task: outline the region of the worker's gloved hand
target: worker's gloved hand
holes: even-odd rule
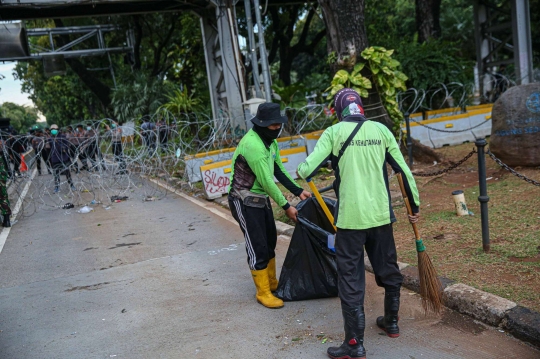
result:
[[[288,218],[292,219],[295,222],[297,222],[297,216],[298,212],[295,207],[291,206],[285,211],[285,212]]]
[[[303,190],[303,191],[298,197],[302,200],[304,200],[311,197],[312,195],[311,193],[305,190]]]
[[[420,214],[419,213],[415,213],[412,215],[408,215],[409,220],[411,224],[417,223],[420,218]]]

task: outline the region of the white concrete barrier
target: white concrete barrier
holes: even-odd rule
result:
[[[468,112],[469,114],[470,124],[471,128],[480,125],[477,127],[471,130],[473,136],[477,138],[490,136],[491,134],[492,123],[491,119],[492,105],[483,105],[483,108],[477,108],[472,110]],[[484,123],[483,125],[479,124]]]
[[[297,136],[292,136],[280,138],[277,139],[279,149],[282,150],[299,147],[306,146],[306,142],[304,137],[299,135]]]
[[[451,116],[441,117],[436,119],[425,121],[425,124],[436,129],[452,131],[458,131],[462,130],[462,132],[442,132],[431,129],[429,131],[430,139],[434,148],[439,148],[448,145],[455,145],[467,142],[474,142],[475,138],[470,130],[469,114],[465,113],[463,114],[458,114]]]
[[[200,176],[203,182],[203,188],[207,199],[213,199],[218,198],[227,193],[227,189],[230,184],[231,165],[232,161],[230,160],[226,160],[206,165],[200,166]]]
[[[308,155],[312,153],[315,147],[317,142],[321,136],[324,131],[325,130],[320,130],[304,135],[306,142],[306,150]]]
[[[416,140],[425,145],[432,147],[433,145],[430,139],[429,134],[429,130],[425,127],[414,121],[422,122],[422,113],[416,113],[411,115],[410,116],[410,123],[411,137]],[[406,129],[406,125],[404,122],[402,126],[402,130],[405,134],[407,133]]]
[[[305,146],[302,147],[280,150],[280,156],[284,167],[293,179],[297,179],[296,171],[300,163],[304,162],[307,157],[307,150]]]
[[[204,192],[207,199],[213,199],[218,198],[227,193],[227,190],[230,184],[231,168],[232,160],[225,160],[227,161],[222,161],[200,166],[200,176],[202,179]],[[284,167],[294,180],[297,178],[296,174],[296,170],[299,164],[305,160],[307,156],[305,146],[295,148],[280,150],[280,156]],[[274,177],[274,181],[278,181]]]
[[[193,155],[185,156],[186,170],[188,177],[189,182],[193,183],[198,182],[202,180],[200,169],[201,166],[207,165],[218,162],[232,159],[234,152],[236,148],[228,148],[214,151],[204,152]]]

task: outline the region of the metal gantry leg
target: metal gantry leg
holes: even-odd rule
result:
[[[212,100],[212,108],[213,116],[216,121],[224,117],[228,118],[232,128],[246,130],[243,105],[246,100],[246,96],[244,76],[242,69],[236,31],[234,25],[235,20],[232,15],[231,9],[225,5],[225,1],[215,1],[215,15],[201,16],[201,28],[203,36],[205,56],[209,87]]]
[[[527,84],[532,82],[532,49],[530,23],[530,8],[528,0],[512,0],[512,22],[513,34],[514,60],[516,71],[516,76],[518,84]]]

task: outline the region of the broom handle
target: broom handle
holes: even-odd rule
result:
[[[336,232],[337,232],[337,228],[334,224],[334,218],[326,204],[320,194],[314,183],[313,183],[311,178],[306,179],[306,180],[310,188],[314,194],[317,200],[333,227]]]
[[[403,179],[401,173],[397,173],[397,176],[400,187],[402,194],[403,199],[407,209],[407,211],[409,215],[413,215],[411,207],[406,193],[404,184]],[[417,228],[416,223],[411,223],[411,224],[413,228],[416,240],[419,240],[420,238],[419,232]]]

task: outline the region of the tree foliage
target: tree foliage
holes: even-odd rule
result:
[[[0,113],[1,117],[7,118],[11,119],[10,125],[19,133],[25,133],[33,126],[37,124],[38,116],[37,109],[33,107],[17,105],[17,104],[9,102],[4,102],[0,107]]]
[[[23,91],[29,93],[32,100],[47,119],[48,123],[66,124],[92,118],[119,116],[123,119],[139,117],[150,114],[166,101],[166,95],[179,86],[184,86],[206,96],[208,92],[204,78],[205,68],[203,46],[197,18],[194,14],[160,13],[128,16],[70,19],[52,22],[35,21],[26,23],[28,27],[81,26],[85,25],[114,24],[120,27],[119,31],[105,34],[105,41],[109,47],[124,46],[126,30],[133,28],[135,39],[133,56],[112,54],[110,64],[107,56],[87,57],[76,59],[65,59],[68,65],[66,75],[47,78],[44,74],[41,62],[19,62],[16,69],[17,76],[22,82]],[[49,37],[30,38],[36,46],[49,47]],[[97,42],[86,41],[75,46],[77,50],[98,47]],[[54,36],[55,46],[64,44],[75,39],[70,37],[58,37]],[[116,88],[110,71],[92,71],[88,69],[107,68],[112,64],[117,84]]]
[[[406,89],[405,83],[408,77],[398,69],[400,63],[391,57],[394,51],[379,47],[370,47],[361,52],[361,57],[356,64],[350,73],[343,69],[338,71],[335,75],[330,86],[327,90],[329,93],[327,99],[332,99],[337,92],[345,87],[355,89],[363,98],[368,98],[370,89],[375,88],[380,95],[382,103],[393,122],[393,130],[397,132],[404,115],[400,112],[396,97],[397,91]],[[362,71],[366,68],[370,73],[369,78],[362,75]]]

